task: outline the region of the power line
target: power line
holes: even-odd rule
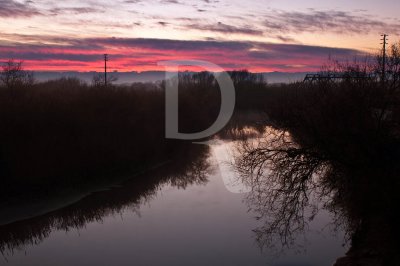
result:
[[[382,51],[383,55],[382,64],[382,80],[384,83],[386,76],[386,45],[388,45],[388,35],[386,34],[382,34],[381,37],[382,37],[381,42],[382,40],[383,49]]]

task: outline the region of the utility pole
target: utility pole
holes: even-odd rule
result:
[[[106,88],[107,85],[107,68],[108,54],[104,54],[104,82]]]
[[[382,68],[382,82],[385,82],[386,74],[386,46],[388,43],[388,36],[387,34],[383,34],[382,37],[381,42],[382,40],[383,49]]]

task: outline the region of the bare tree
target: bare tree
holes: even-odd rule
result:
[[[92,86],[95,87],[103,87],[106,85],[104,84],[111,85],[112,85],[112,83],[117,81],[118,79],[118,78],[112,75],[107,77],[107,82],[105,82],[105,78],[104,75],[99,73],[99,74],[94,75],[92,79]]]
[[[34,81],[34,77],[32,72],[26,71],[23,68],[23,62],[21,61],[17,62],[12,59],[11,59],[4,63],[2,67],[2,71],[0,75],[0,81],[3,86],[9,89],[14,89],[20,87],[24,87],[33,85]]]
[[[249,208],[257,214],[257,218],[264,222],[254,231],[261,246],[277,246],[280,239],[282,246],[290,246],[298,233],[302,233],[307,227],[307,220],[313,218],[319,207],[326,209],[335,215],[334,225],[344,228],[352,247],[348,257],[349,263],[336,265],[398,265],[398,218],[394,216],[398,208],[398,176],[400,152],[400,96],[400,44],[395,44],[387,54],[386,63],[386,75],[379,75],[379,59],[371,66],[370,61],[340,64],[335,64],[327,71],[340,79],[326,79],[313,82],[294,83],[280,88],[281,92],[276,98],[281,104],[266,110],[272,125],[279,130],[275,132],[267,132],[261,143],[246,141],[240,148],[236,162],[243,177],[253,190],[248,195]],[[362,263],[377,260],[381,263]],[[311,199],[317,199],[316,205]]]
[[[389,78],[389,82],[390,87],[394,90],[399,90],[400,86],[400,42],[395,44],[391,46],[387,60],[387,64],[386,68],[387,70],[387,74]]]
[[[321,196],[325,193],[316,193],[315,188],[319,185],[314,176],[328,168],[326,160],[312,150],[300,147],[292,141],[290,135],[283,131],[271,131],[267,140],[249,141],[240,142],[239,151],[240,156],[236,159],[237,167],[245,183],[249,185],[252,189],[247,198],[250,209],[257,214],[257,219],[263,221],[263,225],[254,230],[257,241],[261,247],[276,247],[279,241],[284,248],[294,245],[294,237],[305,230],[308,220],[312,219],[315,215],[318,207],[312,202],[312,196]]]

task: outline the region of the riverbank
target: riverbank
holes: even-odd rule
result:
[[[70,78],[61,79],[10,88],[0,86],[0,165],[0,202],[6,202],[8,198],[22,198],[27,195],[51,195],[68,188],[73,191],[89,184],[113,181],[113,176],[123,176],[166,160],[182,152],[190,146],[190,142],[165,138],[165,84],[137,84],[118,86],[110,84],[106,87],[101,84],[89,85],[77,79]],[[180,73],[179,102],[179,131],[187,133],[203,131],[213,124],[219,113],[220,101],[219,87],[211,73]],[[263,81],[256,74],[245,72],[230,72],[238,94],[236,116],[240,116],[240,112],[247,112],[251,110],[260,110],[263,105],[263,99],[267,98],[270,92]],[[242,117],[240,123],[242,128],[249,121]]]

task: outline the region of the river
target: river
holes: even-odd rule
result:
[[[146,173],[154,181],[144,184],[130,182],[91,194],[69,206],[65,206],[49,213],[7,225],[0,226],[0,242],[3,248],[3,255],[0,259],[0,265],[53,265],[188,265],[332,265],[337,258],[344,255],[348,247],[343,246],[344,238],[342,232],[333,232],[328,225],[332,222],[332,216],[327,212],[322,210],[310,224],[304,236],[296,238],[299,247],[280,252],[273,249],[261,249],[257,243],[253,230],[262,223],[255,218],[256,214],[250,211],[246,198],[249,188],[240,183],[239,179],[232,183],[237,174],[225,161],[231,160],[231,144],[220,142],[211,146],[211,151],[206,156],[206,160],[198,164],[191,164],[178,174],[179,178],[174,177],[173,170],[163,176],[164,171],[161,166],[156,172]]]

